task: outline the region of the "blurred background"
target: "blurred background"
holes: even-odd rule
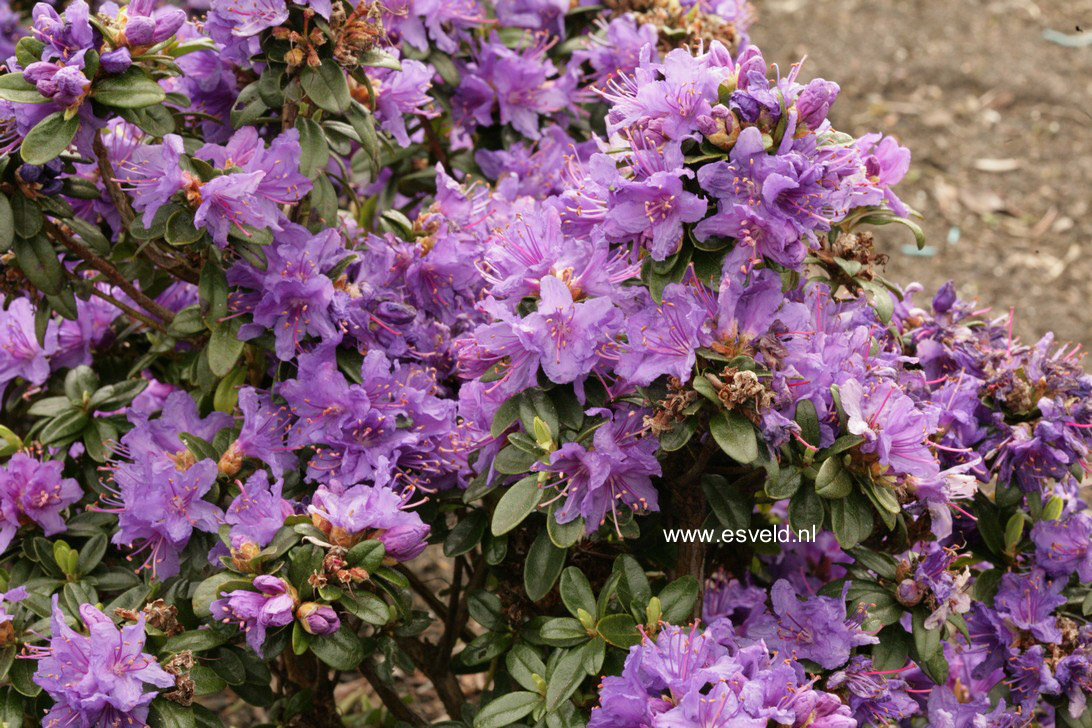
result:
[[[1027,343],[1053,329],[1058,339],[1092,343],[1092,0],[752,0],[758,18],[749,31],[769,62],[780,64],[783,73],[804,55],[808,56],[800,78],[823,77],[841,84],[842,91],[830,117],[835,127],[855,135],[877,130],[895,136],[914,153],[911,172],[897,189],[902,199],[923,214],[928,247],[918,252],[910,233],[897,225],[877,230],[880,250],[888,255],[887,276],[900,284],[920,280],[929,298],[944,281],[954,278],[961,296],[975,298],[999,314],[1016,307],[1016,330]]]

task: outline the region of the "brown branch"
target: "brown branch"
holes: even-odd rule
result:
[[[426,721],[418,715],[403,701],[398,693],[393,688],[382,681],[369,661],[365,659],[358,668],[384,705],[396,718],[413,726],[423,726],[427,725]]]
[[[675,481],[672,490],[672,510],[676,517],[674,524],[675,528],[700,528],[706,517],[708,506],[698,484],[718,446],[710,440],[706,441],[691,467]],[[689,575],[697,579],[699,585],[704,584],[704,564],[706,552],[706,544],[699,539],[692,542],[683,542],[678,545],[675,564],[673,570],[673,578]],[[695,604],[693,617],[700,617],[700,601]]]
[[[136,321],[144,324],[166,334],[167,330],[160,322],[151,318],[125,303],[107,293],[103,292],[93,285],[89,285],[88,289],[91,295],[95,296],[111,304]],[[66,271],[67,275],[75,282],[86,284],[87,281],[70,272]]]
[[[47,219],[45,223],[47,233],[52,239],[61,244],[101,273],[112,283],[121,289],[149,313],[169,324],[174,318],[173,312],[159,304],[141,291],[118,270],[113,264],[101,257],[83,243],[68,235],[51,221]]]
[[[411,587],[441,619],[446,622],[448,618],[448,609],[430,588],[411,570],[402,564],[397,564],[394,568],[406,577]],[[470,642],[476,636],[465,627],[459,636],[466,642]]]
[[[438,696],[452,719],[458,719],[467,700],[455,675],[446,665],[437,666],[435,658],[438,649],[432,644],[407,637],[394,636],[398,645],[433,684]]]
[[[107,151],[100,135],[96,134],[93,143],[93,149],[96,155],[100,177],[112,202],[119,213],[124,227],[127,228],[137,216],[128,197],[119,185]],[[199,273],[183,261],[176,259],[161,248],[158,241],[152,241],[140,250],[154,264],[186,282],[197,284],[199,279]]]
[[[443,164],[445,168],[450,169],[448,159],[440,140],[429,118],[423,115],[419,115],[429,146],[430,150],[437,160]]]

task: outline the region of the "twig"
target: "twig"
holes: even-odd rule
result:
[[[166,334],[167,330],[160,322],[147,316],[125,303],[107,293],[100,290],[92,284],[88,288],[91,294],[111,304],[136,321],[144,324]],[[68,275],[72,280],[84,283],[89,283],[85,280],[68,271]]]
[[[437,667],[435,659],[437,646],[408,637],[399,637],[396,634],[395,639],[398,645],[433,684],[438,696],[452,719],[458,719],[466,702],[462,689],[454,673],[445,665]]]
[[[427,722],[406,705],[397,692],[393,688],[382,681],[369,661],[365,659],[358,668],[384,705],[395,717],[414,726],[426,726]]]
[[[406,577],[411,587],[442,620],[447,621],[448,615],[448,609],[435,593],[412,571],[400,563],[393,568]],[[460,634],[461,638],[468,643],[474,639],[475,635],[466,628]]]
[[[100,177],[112,202],[120,215],[123,225],[126,229],[132,223],[136,216],[129,199],[118,183],[104,143],[100,135],[96,134],[93,143],[93,147],[97,160]],[[194,284],[198,283],[199,273],[183,261],[177,260],[160,249],[157,241],[153,241],[149,244],[142,247],[142,251],[155,265],[166,270],[182,280]]]
[[[427,140],[429,144],[430,150],[437,160],[443,164],[445,168],[450,169],[447,156],[432,124],[430,119],[424,115],[419,115]]]
[[[110,281],[121,289],[148,312],[168,324],[173,320],[174,314],[142,292],[115,267],[81,242],[66,234],[51,221],[47,219],[45,223],[47,233],[53,239],[90,264]]]

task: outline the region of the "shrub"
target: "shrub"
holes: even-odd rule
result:
[[[744,0],[591,4],[458,1],[374,3],[213,0],[206,10],[73,1],[61,9],[38,3],[28,20],[4,4],[6,72],[0,76],[0,245],[4,269],[0,332],[0,547],[0,708],[5,724],[209,726],[243,703],[249,725],[615,726],[1091,725],[1092,518],[1080,495],[1092,427],[1092,384],[1073,348],[1015,340],[1010,316],[992,317],[945,286],[929,304],[883,277],[873,229],[893,223],[922,233],[894,191],[911,157],[894,139],[839,133],[826,118],[840,87],[769,66],[746,34],[752,15]]]

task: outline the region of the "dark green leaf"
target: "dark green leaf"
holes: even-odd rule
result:
[[[49,101],[39,93],[36,86],[25,80],[24,74],[20,72],[0,75],[0,100],[23,104],[43,104]]]
[[[626,649],[641,642],[641,633],[637,630],[635,621],[629,614],[612,614],[604,617],[598,621],[596,629],[600,636],[607,642],[617,647]]]
[[[836,456],[823,461],[816,476],[815,483],[816,492],[819,496],[830,499],[841,499],[846,497],[852,492],[853,482],[849,474],[844,468],[840,458]]]
[[[503,494],[494,511],[491,526],[491,532],[495,535],[500,535],[508,532],[517,526],[536,508],[544,493],[543,489],[539,487],[537,475],[531,475],[522,479],[512,486]]]
[[[676,579],[665,587],[658,596],[661,603],[663,621],[673,624],[686,624],[692,619],[694,607],[699,596],[700,590],[697,580],[692,576],[687,575]]]
[[[548,679],[548,686],[546,696],[546,706],[548,711],[554,711],[575,692],[584,678],[585,674],[583,665],[584,655],[580,649],[573,649],[564,654],[557,663]]]
[[[816,493],[811,483],[804,483],[792,498],[789,507],[789,517],[793,530],[798,533],[806,530],[810,531],[813,527],[817,529],[822,527],[825,514],[822,501]]]
[[[581,569],[571,566],[563,570],[560,579],[559,590],[563,602],[568,610],[574,617],[578,616],[577,610],[582,609],[589,613],[594,620],[598,616],[595,595],[587,578]]]
[[[20,148],[20,154],[26,164],[43,165],[58,157],[69,146],[80,126],[79,116],[65,117],[65,111],[58,111],[46,117],[27,133]]]
[[[335,669],[344,671],[355,670],[363,659],[365,654],[364,647],[360,639],[346,623],[339,631],[331,635],[315,637],[312,643],[311,649],[318,658]]]
[[[60,292],[64,284],[64,270],[52,245],[46,237],[40,234],[28,239],[18,237],[13,241],[12,248],[15,255],[15,261],[28,280],[43,293],[56,294]]]
[[[748,464],[756,460],[759,456],[757,439],[753,425],[741,414],[737,412],[729,412],[725,414],[719,413],[712,416],[709,424],[710,430],[716,442],[727,455],[737,462],[743,464]]]
[[[151,704],[148,719],[150,728],[195,728],[195,718],[192,708],[184,707],[177,703],[161,698],[157,698]]]
[[[536,693],[527,691],[510,692],[490,702],[479,711],[474,720],[474,728],[508,728],[527,715],[542,701],[542,697]]]
[[[443,550],[446,557],[451,558],[467,553],[479,544],[485,531],[485,527],[488,519],[486,513],[481,510],[473,510],[464,518],[460,519],[444,541]]]
[[[874,525],[872,504],[859,493],[854,493],[849,497],[830,501],[831,517],[831,526],[841,547],[845,549],[851,548],[867,538],[871,533]]]
[[[106,105],[126,109],[137,109],[161,103],[166,99],[166,94],[157,82],[151,78],[139,67],[134,65],[120,75],[106,77],[97,81],[93,88],[92,95],[95,100]]]
[[[331,57],[323,60],[321,66],[314,68],[308,66],[303,69],[300,76],[300,82],[306,94],[319,108],[332,113],[345,113],[349,109],[351,99],[347,82],[343,70]]]
[[[564,565],[566,551],[558,548],[551,542],[545,531],[540,531],[528,552],[524,566],[524,584],[527,598],[533,601],[538,601],[551,591]]]

